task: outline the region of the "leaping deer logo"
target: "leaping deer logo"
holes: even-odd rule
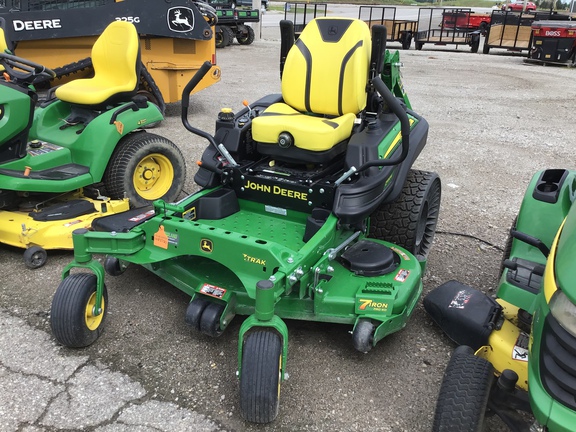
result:
[[[191,31],[194,27],[194,17],[192,9],[182,7],[170,9],[168,15],[168,23],[169,27],[172,31],[181,32],[186,32]]]

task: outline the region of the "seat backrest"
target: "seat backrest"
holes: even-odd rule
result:
[[[5,35],[4,29],[1,26],[0,28],[0,52],[5,52],[9,50],[6,40]]]
[[[56,97],[63,101],[78,105],[101,106],[110,105],[128,100],[135,95],[138,88],[141,65],[140,56],[139,36],[134,24],[121,21],[115,21],[110,23],[96,41],[92,48],[91,55],[95,75],[91,78],[73,80],[57,88],[55,92]]]
[[[366,94],[371,50],[371,36],[369,28],[366,23],[358,19],[322,17],[309,22],[287,56],[282,75],[282,93],[285,103],[300,111],[326,115],[340,116],[347,113],[357,114],[365,107],[367,98]]]
[[[133,24],[121,21],[115,21],[108,25],[108,26],[94,44],[91,55],[94,69],[96,76],[109,82],[111,86],[122,86],[131,90],[136,88],[139,79],[138,72],[140,65],[140,59],[139,36]]]

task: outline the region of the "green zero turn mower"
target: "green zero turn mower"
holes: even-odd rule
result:
[[[93,47],[91,57],[96,72],[92,78],[74,80],[57,88],[41,101],[33,85],[39,80],[55,76],[52,71],[38,64],[10,54],[5,43],[0,53],[0,68],[3,72],[0,82],[0,242],[25,249],[25,264],[32,269],[42,266],[47,260],[46,249],[72,249],[72,230],[79,228],[88,228],[95,217],[127,211],[130,206],[143,206],[157,199],[175,200],[180,192],[185,176],[185,163],[182,154],[172,142],[141,129],[164,119],[158,107],[137,94],[141,66],[138,34],[133,24],[116,20],[106,28]],[[4,34],[0,28],[2,42]]]
[[[156,200],[153,212],[104,217],[94,222],[95,231],[79,230],[74,233],[74,261],[66,267],[52,303],[51,324],[56,340],[69,347],[86,347],[100,336],[108,305],[104,273],[119,276],[129,263],[141,265],[191,296],[184,321],[198,331],[217,338],[236,315],[247,315],[239,333],[238,356],[242,416],[250,422],[270,423],[278,413],[281,380],[286,377],[288,334],[285,318],[353,325],[352,342],[357,350],[367,352],[386,335],[404,328],[422,293],[422,276],[436,227],[442,188],[437,174],[410,169],[427,140],[428,123],[411,109],[400,80],[398,55],[385,50],[385,26],[368,27],[363,21],[345,18],[319,18],[310,22],[295,43],[292,22],[282,21],[281,61],[282,93],[265,96],[235,114],[228,108],[219,112],[214,136],[193,127],[187,119],[189,93],[209,67],[208,62],[183,90],[182,121],[187,129],[209,141],[194,179],[203,189],[174,204]],[[108,255],[103,266],[92,257],[94,253]]]
[[[576,241],[576,172],[563,169],[549,169],[538,172],[533,176],[507,240],[501,267],[501,276],[496,299],[456,281],[447,282],[427,295],[424,301],[425,309],[451,339],[460,345],[454,352],[445,372],[437,404],[433,431],[481,431],[486,416],[496,414],[514,431],[570,432],[576,429]],[[533,421],[521,412],[533,413]]]

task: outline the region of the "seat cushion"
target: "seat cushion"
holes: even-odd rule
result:
[[[356,116],[352,112],[336,118],[326,118],[303,114],[284,103],[275,103],[269,107],[259,116],[252,121],[252,134],[254,140],[261,143],[272,144],[278,143],[279,135],[283,132],[288,132],[294,139],[294,145],[299,148],[312,151],[322,151],[327,150],[350,136]]]
[[[308,23],[300,36],[287,55],[282,74],[282,103],[273,104],[252,122],[252,134],[255,142],[271,144],[278,143],[280,134],[287,131],[293,138],[295,147],[310,151],[319,152],[328,150],[350,137],[356,117],[365,107],[371,48],[370,30],[365,22],[355,19],[335,17],[337,18],[317,18]],[[287,149],[278,147],[278,158],[282,157],[281,152]]]

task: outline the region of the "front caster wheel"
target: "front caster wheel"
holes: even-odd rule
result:
[[[105,319],[108,296],[106,287],[104,284],[101,311],[95,311],[97,279],[95,275],[90,273],[77,273],[66,277],[60,284],[55,294],[52,302],[50,319],[52,331],[56,339],[62,344],[68,347],[75,348],[86,347],[96,341],[102,332]]]
[[[47,261],[47,254],[46,250],[38,246],[33,246],[27,249],[26,249],[23,255],[25,266],[31,269],[36,269],[42,267]]]
[[[222,314],[224,310],[224,306],[220,304],[212,302],[210,302],[203,311],[199,323],[199,328],[201,332],[209,336],[213,337],[217,337],[221,335],[223,331],[220,326],[220,319]]]
[[[366,353],[370,351],[373,345],[373,341],[375,328],[374,324],[370,321],[365,319],[360,319],[357,323],[354,329],[352,336],[354,348],[362,353]]]
[[[117,257],[107,256],[104,262],[104,268],[107,274],[111,276],[120,276],[126,270],[126,266],[122,264],[122,263]]]
[[[198,331],[200,331],[200,320],[203,312],[210,302],[202,297],[197,297],[190,302],[187,308],[185,316],[185,321],[189,326]]]
[[[261,330],[251,332],[246,336],[242,354],[242,367],[240,381],[240,408],[242,417],[248,421],[256,423],[268,423],[273,421],[278,414],[282,363],[282,343],[279,335],[271,331]]]

